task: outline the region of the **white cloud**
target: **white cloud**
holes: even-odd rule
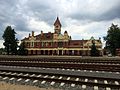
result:
[[[83,38],[88,39],[93,36],[98,39],[99,37],[104,38],[102,37],[106,36],[108,29],[111,25],[112,23],[120,25],[120,19],[117,18],[109,21],[107,21],[95,22],[97,21],[90,22],[89,20],[87,21],[91,23],[82,24],[78,23],[80,24],[75,24],[79,22],[78,21],[70,19],[72,20],[70,20],[71,22],[70,23],[66,22],[67,24],[67,26],[62,28],[66,30],[70,33],[69,34],[73,36],[73,39],[79,39]]]
[[[16,32],[17,32],[17,36],[19,40],[20,40],[25,37],[27,37],[30,32],[31,34],[31,31],[35,31],[35,34],[39,34],[42,29],[44,33],[45,32],[50,32],[48,31],[54,32],[53,24],[55,20],[57,15],[61,18],[60,19],[62,26],[62,34],[66,29],[70,35],[71,35],[73,39],[80,39],[85,38],[83,39],[88,39],[92,36],[96,37],[97,38],[101,37],[101,38],[106,35],[108,27],[113,23],[118,24],[120,27],[120,4],[119,6],[120,0],[11,0],[13,1],[5,0],[0,0],[0,7],[1,5],[0,12],[0,39],[2,39],[3,30],[5,30],[6,25],[12,25],[13,29],[14,27]]]
[[[4,47],[3,44],[4,41],[2,40],[0,40],[0,48],[3,48]]]
[[[23,31],[18,31],[15,33],[17,33],[16,37],[20,40],[24,39],[24,38],[29,36],[29,33],[31,33],[31,31],[25,31],[27,32]]]
[[[35,31],[38,32],[40,32],[42,30],[44,32],[52,31],[52,27],[47,24],[46,22],[42,21],[35,20],[35,18],[31,18],[29,22],[28,23],[29,28],[30,28]]]

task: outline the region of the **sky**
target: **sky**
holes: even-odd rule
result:
[[[16,37],[20,40],[27,36],[33,31],[35,31],[35,35],[37,35],[41,33],[41,30],[46,33],[49,32],[54,32],[54,29],[53,24],[57,17],[58,16],[61,22],[62,26],[62,33],[67,30],[69,35],[73,38],[72,39],[78,40],[83,39],[90,39],[90,37],[94,36],[97,40],[100,36],[103,42],[103,37],[107,35],[107,31],[109,27],[110,27],[112,23],[117,24],[119,27],[120,25],[120,0],[0,0],[0,47],[3,47],[2,42],[3,44],[3,40],[2,36],[4,32],[5,29],[8,25],[15,29],[16,33]]]

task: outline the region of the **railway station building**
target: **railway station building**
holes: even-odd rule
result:
[[[67,31],[64,31],[63,35],[61,32],[61,28],[62,26],[60,21],[58,17],[57,18],[54,23],[54,30],[53,34],[52,32],[44,33],[42,30],[40,34],[36,35],[34,35],[34,31],[32,31],[32,34],[29,34],[28,37],[26,37],[20,41],[25,43],[25,47],[27,51],[27,54],[30,55],[74,55],[78,56],[76,55],[83,56],[90,56],[90,52],[92,43],[92,41],[94,41],[96,46],[99,51],[99,55],[102,55],[102,44],[101,39],[94,39],[94,37],[92,37],[88,40],[72,40],[71,36],[69,35]]]

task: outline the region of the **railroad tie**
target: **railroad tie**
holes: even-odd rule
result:
[[[39,77],[41,77],[41,75],[36,76]]]
[[[45,76],[43,77],[46,78],[49,76],[47,75]]]
[[[31,68],[34,69],[38,69],[35,67]]]
[[[13,66],[13,68],[16,68],[16,66]]]
[[[62,79],[62,76],[61,76],[57,79]]]
[[[88,79],[85,79],[85,82],[88,82]]]
[[[35,80],[31,83],[35,83],[39,81],[38,80]]]
[[[72,69],[72,71],[75,71],[75,69]]]
[[[1,72],[3,73],[0,73],[1,74],[6,74],[6,72]]]
[[[12,73],[10,72],[8,73],[6,73],[6,75],[10,75]]]
[[[91,69],[89,72],[93,72]]]
[[[55,78],[55,76],[52,76],[51,79]]]
[[[69,71],[71,69],[66,69]]]
[[[54,85],[55,83],[53,80],[50,85]]]
[[[41,67],[39,67],[37,68],[41,70]]]
[[[13,73],[10,75],[16,75],[18,73]]]
[[[9,80],[11,81],[15,79],[16,78],[10,78]]]
[[[106,86],[106,90],[111,90],[111,88],[107,87]]]
[[[114,84],[119,85],[119,82],[117,81],[114,82],[116,83]]]
[[[9,79],[8,78],[8,77],[4,77],[3,80]]]
[[[34,77],[36,75],[34,74],[33,74],[29,77]]]
[[[23,68],[27,68],[29,67],[25,67]]]
[[[116,74],[120,74],[119,72],[116,72]]]
[[[31,79],[26,79],[25,82],[29,82],[30,80]]]
[[[86,89],[86,85],[82,85],[82,89]]]
[[[32,69],[32,67],[27,67],[30,69]]]
[[[79,77],[78,79],[77,77],[75,81],[79,81]]]
[[[47,68],[43,68],[41,69],[45,69]]]
[[[95,71],[98,72],[100,71]]]
[[[104,84],[108,84],[107,80],[104,80]]]
[[[47,81],[42,81],[41,84],[45,84],[46,82]]]
[[[95,79],[94,82],[97,83],[98,83],[98,80]]]
[[[75,87],[75,83],[74,85],[72,82],[71,87]]]
[[[22,73],[21,73],[16,76],[20,76],[24,74]]]
[[[20,78],[17,80],[18,82],[22,80],[22,78]]]
[[[94,86],[94,90],[99,90],[98,87],[99,86]]]
[[[67,80],[70,80],[70,77],[68,77]]]
[[[60,85],[60,86],[64,86],[65,83],[63,81]]]
[[[26,75],[22,75],[24,76],[28,76],[30,74],[24,74]]]
[[[58,67],[56,70],[60,70]]]

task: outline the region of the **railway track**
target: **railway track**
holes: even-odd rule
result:
[[[29,72],[23,71],[25,72],[21,71],[3,70],[1,71],[0,69],[0,81],[3,81],[14,84],[31,85],[39,87],[50,87],[59,88],[65,90],[63,89],[68,90],[66,89],[75,90],[81,90],[79,89],[84,90],[119,90],[120,88],[120,79],[118,79],[112,78],[114,79],[106,78],[95,77],[83,76],[70,75],[58,74],[42,73]]]
[[[23,57],[0,57],[0,81],[4,81],[10,83],[16,84],[31,85],[39,87],[52,87],[59,88],[65,90],[69,90],[67,89],[74,90],[119,90],[120,88],[120,59],[118,58],[94,58],[79,58],[61,57],[58,58],[54,57],[49,57],[51,58],[45,57],[40,58],[30,57],[32,58],[27,57],[21,58]],[[90,71],[91,72],[86,72],[86,71]]]
[[[0,65],[13,66],[21,66],[34,67],[38,67],[53,68],[60,68],[71,69],[75,69],[88,70],[92,70],[96,71],[94,70],[103,71],[107,71],[116,72],[120,72],[120,64],[113,64],[99,63],[78,63],[66,62],[68,63],[62,62],[40,62],[34,61],[30,62],[24,61],[20,62],[22,61],[16,62],[18,61],[0,61]]]
[[[0,65],[16,66],[20,66],[35,67],[53,68],[58,68],[73,69],[89,70],[100,71],[107,71],[116,72],[120,72],[120,59],[118,58],[71,58],[67,57],[66,59],[66,57],[58,58],[54,57],[53,59],[53,57],[47,58],[49,57],[35,58],[29,58],[23,57],[25,58],[20,57],[16,58],[18,57],[0,57]]]
[[[99,63],[114,64],[120,64],[120,58],[114,58],[116,57],[112,58],[108,58],[96,57],[97,58],[91,57],[56,57],[58,56],[54,57],[46,57],[48,56],[44,57],[32,57],[28,56],[30,57],[20,56],[10,56],[6,57],[8,56],[1,57],[0,55],[0,62],[3,61],[9,62],[7,61],[16,62],[60,62],[69,63],[67,62],[76,63]]]

